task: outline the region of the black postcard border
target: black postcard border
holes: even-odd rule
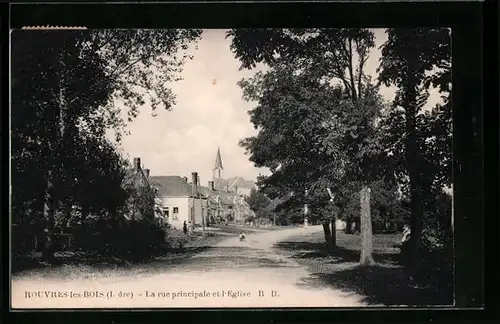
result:
[[[25,26],[85,26],[89,28],[198,28],[271,27],[410,27],[440,26],[452,28],[453,48],[454,166],[456,268],[456,307],[481,307],[485,301],[485,292],[494,294],[493,281],[485,290],[484,244],[498,246],[497,174],[498,162],[498,135],[495,123],[486,135],[486,126],[498,121],[495,91],[483,90],[485,76],[493,77],[498,71],[491,67],[482,71],[483,56],[491,53],[483,53],[483,3],[408,3],[187,3],[153,4],[14,4],[10,7],[10,20],[6,23],[7,4],[2,7],[2,92],[3,120],[2,144],[8,157],[8,64],[9,51],[4,45],[8,35],[8,28],[19,28]],[[491,311],[430,309],[390,310],[379,309],[321,310],[302,309],[290,310],[255,309],[185,310],[111,310],[73,311],[8,312],[10,303],[8,263],[3,262],[3,308],[11,321],[79,321],[134,322],[191,321],[199,318],[202,322],[226,320],[232,321],[267,319],[290,321],[303,320],[387,319],[404,318],[437,320],[452,317],[458,319],[478,319],[487,315]],[[3,199],[4,215],[2,219],[2,246],[5,257],[9,257],[9,234],[8,206],[9,196],[8,169],[4,163]],[[498,257],[490,252],[487,263],[498,263]],[[484,176],[484,167],[490,167],[488,177]],[[490,280],[498,270],[488,271]],[[483,94],[489,94],[489,100],[483,103]],[[483,145],[488,141],[488,151]]]

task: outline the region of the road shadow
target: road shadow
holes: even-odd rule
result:
[[[166,246],[152,255],[144,258],[135,259],[120,257],[103,253],[78,251],[74,252],[56,252],[54,260],[50,263],[45,262],[42,258],[41,253],[34,253],[13,256],[11,260],[11,274],[15,276],[32,275],[36,275],[40,274],[44,277],[53,275],[58,276],[62,267],[70,267],[100,271],[117,269],[124,270],[133,270],[142,267],[147,267],[151,272],[164,270],[166,265],[176,265],[187,261],[192,256],[207,250],[211,247],[207,246],[185,247],[172,247]]]
[[[302,278],[298,285],[304,288],[322,288],[329,287],[347,292],[355,292],[365,297],[362,301],[370,305],[402,306],[448,306],[453,305],[453,275],[449,272],[445,273],[435,272],[425,278],[424,283],[418,286],[414,285],[398,264],[399,253],[395,253],[393,248],[375,248],[373,254],[376,264],[372,266],[362,266],[358,264],[360,257],[360,251],[338,246],[330,249],[325,243],[315,242],[292,241],[278,243],[275,247],[285,250],[300,263],[306,266],[311,273],[308,277]]]
[[[402,270],[402,269],[380,265],[368,266],[353,265],[349,268],[328,273],[313,273],[308,278],[303,278],[298,285],[309,287],[330,287],[351,292],[353,291],[365,297],[363,301],[370,305],[401,306],[411,306],[415,307],[424,306],[449,306],[453,305],[453,291],[451,287],[447,289],[440,289],[436,286],[412,286],[408,281]]]
[[[293,266],[290,263],[282,259],[272,258],[266,251],[246,246],[223,246],[211,248],[204,253],[198,253],[191,258],[188,271],[207,271],[215,269],[219,270],[224,268],[228,269],[246,268],[244,269],[255,268],[288,268]]]
[[[246,256],[228,256],[206,257],[197,256],[195,259],[191,260],[187,271],[213,271],[211,270],[221,271],[221,269],[252,269],[259,268],[257,269],[270,268],[286,268],[291,267],[288,263],[280,260],[276,260],[269,258]]]
[[[344,263],[359,262],[360,256],[360,251],[337,246],[332,248],[327,246],[325,243],[300,241],[293,241],[289,242],[280,242],[275,245],[275,247],[291,253],[293,258],[302,259],[321,258],[330,257],[330,263]],[[375,248],[373,252],[374,261],[381,263],[395,265],[398,261],[398,253],[388,252],[384,249],[377,249]]]

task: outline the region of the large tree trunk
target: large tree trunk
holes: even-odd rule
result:
[[[353,232],[353,228],[352,223],[353,225],[353,220],[351,218],[347,218],[346,221],[345,233],[348,234],[352,234]]]
[[[42,255],[44,260],[50,262],[54,261],[54,244],[53,240],[54,216],[55,208],[57,205],[53,198],[54,178],[53,170],[56,164],[52,162],[61,162],[61,154],[63,153],[63,149],[62,145],[65,132],[66,112],[66,105],[64,77],[65,70],[64,65],[64,54],[62,44],[60,48],[59,75],[59,134],[56,135],[57,140],[54,141],[56,148],[52,147],[50,154],[56,155],[55,160],[53,157],[49,157],[50,162],[47,174],[47,180],[44,199],[43,213],[45,224],[44,230],[45,238],[44,247]]]
[[[360,265],[370,265],[374,264],[374,262],[372,254],[373,250],[372,233],[372,227],[370,205],[370,189],[367,185],[363,185],[360,192],[360,205],[361,209],[360,213],[361,241],[361,248]]]
[[[334,212],[332,216],[331,227],[331,244],[334,249],[336,246],[336,216]]]
[[[408,166],[410,185],[410,200],[411,216],[410,223],[411,233],[409,242],[410,262],[409,266],[414,269],[419,258],[420,243],[422,228],[422,202],[419,172],[418,167],[416,162],[415,163],[409,162]],[[413,135],[409,136],[407,151],[409,161],[418,161],[418,147]]]
[[[330,229],[330,225],[328,221],[327,223],[326,221],[322,223],[323,228],[324,232],[325,240],[327,244],[328,247],[331,247],[332,242],[332,238]]]
[[[409,268],[414,269],[419,258],[420,242],[422,227],[422,205],[421,188],[419,170],[419,145],[417,141],[416,132],[417,100],[418,95],[417,88],[417,84],[415,79],[410,77],[404,101],[406,108],[406,132],[407,136],[406,143],[406,165],[409,177],[411,218],[410,223],[411,232],[409,244],[410,261]],[[415,66],[415,63],[411,61],[410,66]]]
[[[53,183],[52,170],[49,169],[47,172],[47,176],[45,192],[44,199],[43,211],[44,223],[44,243],[42,255],[44,261],[51,262],[54,260],[53,227],[54,229],[54,209],[55,205],[53,197]]]

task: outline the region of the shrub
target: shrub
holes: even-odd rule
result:
[[[453,288],[453,237],[451,225],[451,197],[445,194],[439,194],[425,201],[424,210],[423,225],[419,255],[411,256],[417,260],[416,265],[416,269],[414,269],[415,279],[424,285],[430,285],[438,290],[450,292]],[[402,251],[402,256],[404,260],[404,251]]]
[[[165,228],[147,220],[122,221],[110,220],[99,220],[95,223],[90,225],[82,235],[79,235],[78,246],[88,252],[94,252],[103,255],[112,256],[131,261],[139,261],[152,258],[166,240],[166,230]]]
[[[143,220],[127,222],[124,226],[113,233],[113,248],[117,250],[118,254],[125,259],[141,261],[149,258],[155,254],[160,246],[166,242],[166,231],[155,223]]]

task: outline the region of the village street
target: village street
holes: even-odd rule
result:
[[[306,229],[297,227],[273,231],[261,231],[248,234],[245,242],[240,242],[238,237],[230,237],[211,247],[194,255],[182,262],[169,264],[155,273],[133,274],[123,273],[117,276],[98,276],[90,279],[67,280],[14,278],[12,285],[12,295],[13,307],[59,308],[126,307],[279,307],[342,307],[363,306],[362,296],[329,288],[310,287],[302,283],[310,275],[307,270],[296,262],[285,252],[274,247],[276,243],[281,242],[294,235],[309,235],[322,230],[321,226],[310,226]],[[96,298],[35,298],[26,298],[26,293],[37,291],[73,292],[73,296],[87,292],[102,292],[104,296]]]

